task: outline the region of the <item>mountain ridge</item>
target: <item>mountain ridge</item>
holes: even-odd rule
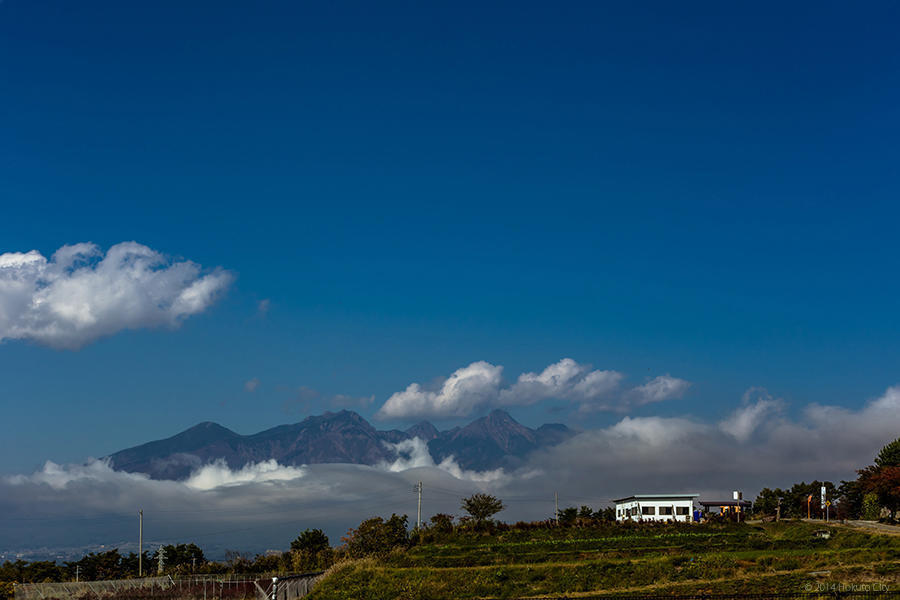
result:
[[[116,452],[106,457],[114,469],[148,474],[153,479],[183,480],[203,465],[221,459],[233,470],[251,463],[274,459],[285,466],[322,463],[348,463],[372,465],[395,460],[398,456],[390,445],[418,437],[427,443],[432,458],[437,462],[452,456],[462,468],[469,470],[486,470],[517,467],[532,451],[560,443],[575,433],[563,424],[545,424],[535,430],[522,425],[504,411],[498,409],[464,426],[441,431],[427,421],[420,422],[405,430],[378,430],[362,416],[350,409],[309,416],[298,423],[280,425],[252,434],[242,435],[214,422],[202,422],[168,438],[152,441]]]

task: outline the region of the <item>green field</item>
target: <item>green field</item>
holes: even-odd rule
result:
[[[766,524],[670,525],[619,526],[610,524],[588,527],[516,529],[488,534],[456,532],[382,556],[341,563],[332,568],[311,597],[315,599],[391,599],[576,597],[600,598],[605,595],[713,593],[732,594],[771,592],[792,593],[857,585],[888,586],[893,590],[900,588],[900,537],[869,533],[845,527],[799,522],[783,522]],[[830,539],[815,536],[816,531],[828,530]]]

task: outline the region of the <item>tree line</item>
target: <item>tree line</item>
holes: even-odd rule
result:
[[[874,464],[857,471],[857,478],[849,481],[841,481],[837,486],[831,481],[818,481],[795,483],[791,488],[762,488],[754,503],[754,512],[760,515],[773,516],[777,514],[780,499],[782,518],[824,517],[825,511],[819,500],[821,487],[825,486],[827,497],[834,502],[829,515],[837,519],[854,519],[896,521],[897,513],[900,508],[900,437],[882,448],[874,460]]]

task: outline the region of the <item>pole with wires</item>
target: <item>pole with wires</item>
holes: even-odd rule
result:
[[[419,532],[421,532],[422,493],[423,489],[423,484],[420,480],[413,489],[417,492],[417,523],[416,527]]]
[[[143,523],[143,512],[141,508],[139,511],[139,550],[138,554],[139,572],[139,577],[142,577],[142,555]]]
[[[555,492],[555,518],[556,524],[558,527],[559,523],[559,507],[558,496],[558,492]]]

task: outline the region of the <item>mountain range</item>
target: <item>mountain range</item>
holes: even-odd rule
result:
[[[182,480],[203,465],[222,458],[233,470],[248,464],[273,459],[284,466],[321,463],[348,463],[372,465],[383,461],[391,462],[397,458],[396,450],[390,445],[415,438],[424,440],[434,461],[438,462],[452,456],[463,469],[480,471],[501,468],[515,468],[534,450],[555,445],[575,434],[563,424],[546,424],[534,429],[521,425],[503,410],[497,410],[464,426],[441,431],[425,420],[405,430],[378,430],[356,412],[343,410],[309,417],[298,423],[278,426],[252,435],[241,435],[213,422],[204,422],[166,439],[154,441],[120,451],[107,457],[116,470],[145,473],[156,479]]]

